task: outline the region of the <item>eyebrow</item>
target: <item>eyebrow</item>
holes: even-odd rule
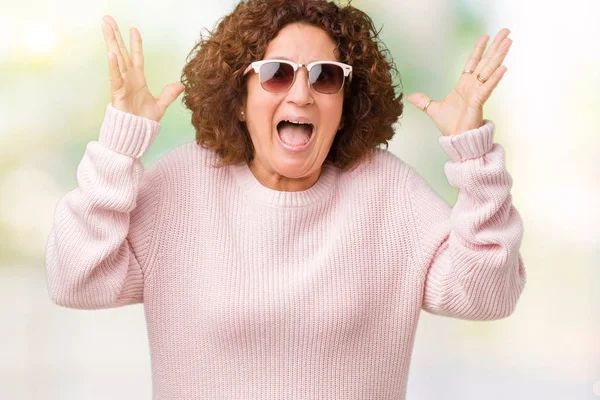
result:
[[[268,60],[275,59],[288,60],[286,61],[297,62],[285,56],[272,56],[265,59],[269,59]],[[315,61],[337,61],[337,60],[319,59],[317,60],[313,60],[307,63],[308,64]]]
[[[284,56],[273,56],[266,59],[280,59],[290,61],[294,61],[289,58]]]

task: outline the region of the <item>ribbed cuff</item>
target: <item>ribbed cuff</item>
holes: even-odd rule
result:
[[[456,135],[444,136],[439,137],[438,141],[442,148],[450,157],[453,161],[458,162],[464,161],[470,159],[479,158],[492,149],[493,145],[493,137],[495,126],[491,120],[483,119],[484,125],[479,128],[466,131]]]
[[[141,158],[152,143],[160,130],[160,123],[152,120],[129,113],[123,112],[116,109],[109,103],[106,108],[105,116],[101,128],[99,138],[99,142],[105,146],[119,153],[127,155],[136,158]]]

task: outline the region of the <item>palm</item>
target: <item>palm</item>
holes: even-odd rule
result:
[[[154,96],[150,92],[143,74],[136,70],[125,72],[126,77],[124,80],[125,84],[118,90],[112,94],[112,103],[114,107],[147,118],[159,121],[164,114],[165,110],[159,107]]]
[[[501,65],[512,43],[511,39],[507,38],[510,31],[504,27],[497,35],[487,52],[483,55],[488,39],[487,35],[482,36],[476,44],[464,68],[474,71],[470,73],[462,73],[457,85],[450,94],[440,101],[431,101],[427,107],[427,113],[444,136],[454,135],[472,129],[480,128],[483,124],[483,106],[508,68]],[[408,96],[408,101],[422,109],[429,101],[429,97],[422,93],[414,93]],[[478,75],[486,82],[484,83],[477,79]]]
[[[469,129],[467,126],[468,121],[475,121],[480,122],[477,127],[482,126],[483,116],[483,104],[486,100],[473,95],[470,91],[463,87],[461,89],[460,85],[452,91],[446,98],[439,102],[439,106],[435,110],[435,117],[432,118],[434,122],[443,135],[448,135],[454,132],[462,132]],[[432,112],[432,108],[427,108]]]
[[[105,16],[102,28],[108,52],[110,83],[111,88],[112,106],[118,110],[154,120],[159,122],[169,105],[179,96],[184,89],[182,84],[176,83],[166,86],[158,97],[154,97],[150,92],[144,74],[144,61],[141,36],[135,27],[130,30],[130,40],[131,56],[128,52],[116,22],[111,16]]]

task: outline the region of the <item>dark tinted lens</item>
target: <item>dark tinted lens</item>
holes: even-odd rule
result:
[[[337,93],[342,87],[344,80],[344,71],[340,66],[333,64],[319,64],[314,66],[313,66],[310,72],[310,81],[314,89],[319,92],[328,94]]]
[[[264,89],[271,92],[282,92],[288,89],[292,84],[294,77],[294,70],[291,65],[279,62],[269,62],[261,65],[259,75],[261,84]]]

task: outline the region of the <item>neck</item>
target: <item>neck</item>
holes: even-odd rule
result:
[[[318,180],[322,170],[322,167],[317,171],[309,176],[297,178],[291,178],[281,175],[274,171],[270,171],[264,168],[255,160],[250,163],[249,168],[258,181],[264,186],[270,189],[278,191],[293,192],[306,190],[313,186]]]

